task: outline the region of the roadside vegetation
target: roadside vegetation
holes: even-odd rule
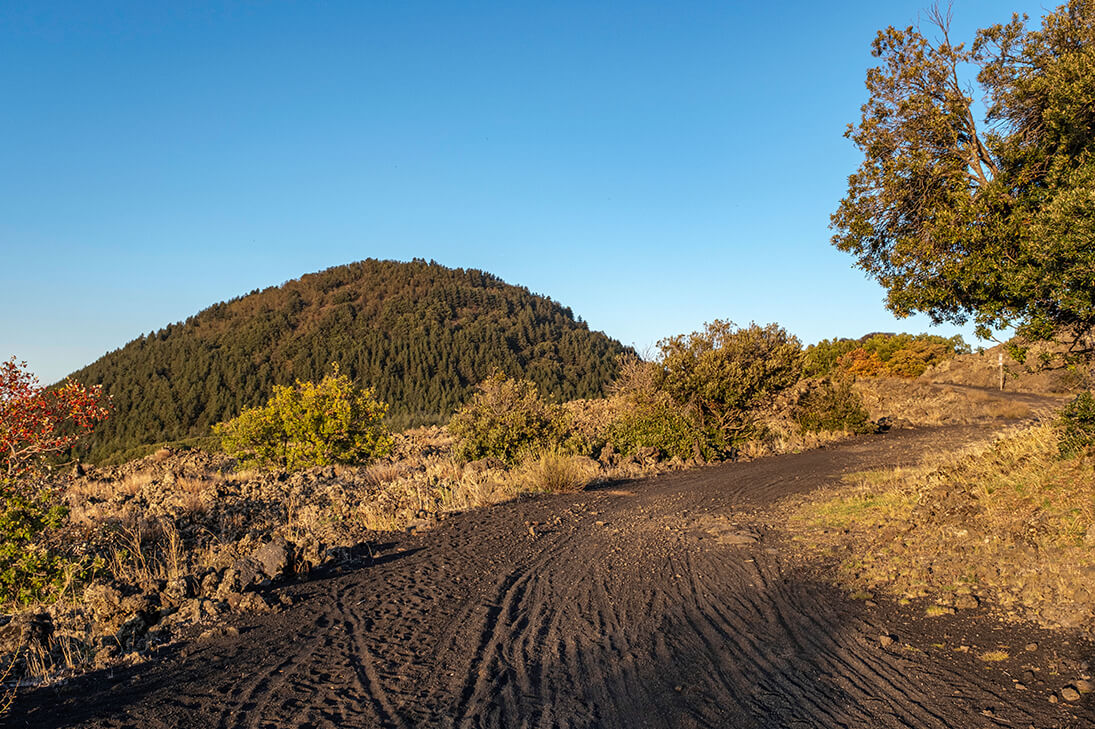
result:
[[[778,325],[741,327],[717,321],[700,332],[665,340],[655,362],[624,355],[617,364],[620,374],[606,398],[556,402],[543,395],[535,383],[494,372],[455,413],[449,424],[389,433],[386,404],[335,366],[320,382],[273,387],[269,401],[215,427],[200,449],[177,443],[126,464],[91,466],[63,462],[75,441],[106,418],[101,389],[10,388],[4,395],[4,432],[10,436],[19,413],[33,413],[61,393],[84,393],[90,413],[74,428],[60,415],[38,434],[52,448],[31,452],[18,468],[5,456],[5,511],[0,517],[0,656],[12,676],[28,677],[137,660],[149,649],[235,610],[260,611],[276,607],[267,588],[279,580],[306,576],[311,570],[368,559],[370,546],[385,531],[426,529],[454,512],[531,494],[577,491],[592,483],[634,478],[664,470],[815,445],[872,427],[850,386],[802,378],[803,348]],[[9,380],[30,380],[25,370],[8,363]]]
[[[34,459],[34,479],[8,479],[22,490],[34,483],[34,499],[9,506],[0,597],[0,665],[19,681],[142,661],[153,650],[184,635],[197,636],[221,629],[231,613],[278,610],[277,582],[306,578],[312,571],[368,564],[385,532],[423,532],[456,512],[531,495],[578,491],[592,484],[618,481],[725,460],[801,450],[877,429],[887,411],[880,398],[866,399],[867,389],[896,378],[856,375],[835,364],[817,375],[807,369],[816,347],[805,347],[778,325],[740,327],[718,320],[698,332],[665,339],[651,362],[624,353],[614,367],[619,372],[606,397],[560,402],[544,394],[535,383],[494,371],[453,414],[448,425],[390,432],[386,404],[335,366],[319,381],[274,387],[268,401],[216,426],[199,442],[165,444],[148,456],[119,465],[65,465],[67,449],[87,428],[72,431],[54,452]],[[856,343],[898,360],[922,349],[923,336],[873,335]],[[915,395],[919,403],[945,400],[953,411],[978,414],[975,407],[947,401],[948,388],[900,381],[928,389]],[[50,392],[40,388],[8,400],[28,403]],[[950,342],[941,350],[952,357],[961,346]]]
[[[937,335],[883,334],[875,333],[856,339],[843,339],[823,340],[805,351],[804,373],[809,376],[886,376],[912,378],[922,375],[928,368],[939,364],[959,354],[970,354],[970,349],[960,336],[945,338]]]
[[[12,683],[85,667],[134,663],[183,632],[207,631],[231,611],[265,611],[278,605],[270,586],[317,569],[367,563],[378,533],[426,529],[454,512],[535,493],[575,492],[589,485],[723,460],[798,450],[886,426],[951,423],[978,417],[1022,418],[1030,411],[982,393],[942,387],[917,379],[969,351],[961,339],[887,334],[828,340],[806,348],[783,328],[714,321],[702,330],[665,339],[648,362],[576,320],[570,310],[481,272],[445,269],[435,264],[367,261],[330,270],[209,308],[187,321],[136,340],[77,374],[90,388],[71,382],[45,389],[14,359],[0,365],[0,711],[9,705]],[[922,311],[938,322],[975,323],[981,333],[1014,327],[1027,341],[1011,351],[1023,359],[1031,342],[1059,344],[1050,359],[1089,371],[1095,348],[1095,105],[1095,3],[1070,0],[1031,29],[1021,16],[979,31],[969,46],[952,42],[945,11],[934,9],[935,38],[912,27],[880,30],[871,49],[881,64],[867,73],[868,102],[847,135],[865,156],[832,220],[835,244],[888,290],[887,306],[899,317]],[[848,589],[889,592],[901,600],[928,599],[930,616],[989,604],[1007,616],[1091,630],[1095,598],[1095,399],[1086,391],[1065,407],[1058,421],[1020,428],[971,451],[931,455],[918,467],[849,475],[845,485],[787,505],[787,528],[807,556],[828,561]],[[81,437],[108,465],[85,467],[68,460]],[[971,65],[982,93],[974,95],[959,81]],[[207,449],[152,444],[170,438],[204,443]],[[974,98],[987,98],[987,119],[977,123]],[[312,383],[341,354],[346,367]],[[430,427],[390,433],[413,423]]]
[[[985,604],[1006,616],[1033,620],[1047,626],[1079,627],[1091,632],[1095,601],[1095,421],[1091,417],[1091,395],[1083,392],[1064,409],[1059,421],[1014,429],[994,441],[960,453],[935,453],[915,467],[852,474],[843,487],[815,493],[788,507],[787,531],[804,553],[832,564],[837,580],[852,592],[881,591],[906,601],[926,597],[928,614],[936,615]]]
[[[1095,184],[1095,125],[1091,124],[1095,90],[1095,2],[1072,0],[1047,12],[1037,27],[1021,14],[978,31],[968,44],[952,38],[949,11],[941,4],[929,9],[925,26],[879,30],[871,49],[879,64],[866,73],[867,102],[846,135],[864,155],[832,220],[833,244],[887,289],[887,307],[900,317],[923,312],[937,322],[976,323],[979,335],[1012,328],[1019,336],[1006,347],[1019,364],[1070,368],[1073,382],[1088,390],[1095,351],[1095,287],[1092,279]],[[1091,631],[1095,594],[1095,500],[1091,442],[1095,426],[1095,401],[1084,391],[1064,409],[1059,422],[1018,430],[968,453],[933,454],[918,468],[854,475],[840,491],[820,493],[789,510],[789,529],[806,552],[816,551],[834,562],[839,580],[853,590],[876,589],[907,599],[930,597],[929,615],[988,603],[1007,615]],[[866,339],[859,348],[849,342],[826,342],[816,348],[809,367],[861,374],[913,375],[922,365],[939,366],[944,343],[925,339],[900,357]],[[985,99],[985,118],[979,119],[978,99]],[[962,81],[975,77],[976,91]]]

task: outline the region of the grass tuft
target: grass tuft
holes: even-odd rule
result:
[[[1008,650],[998,649],[985,652],[979,655],[980,660],[987,662],[1001,662],[1007,660],[1010,656]]]

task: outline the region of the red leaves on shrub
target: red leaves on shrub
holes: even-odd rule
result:
[[[26,363],[13,358],[0,364],[0,482],[14,483],[18,479],[34,472],[46,456],[66,451],[81,437],[109,415],[108,405],[100,386],[87,387],[69,380],[54,388],[47,389],[40,386],[37,377],[28,371]]]

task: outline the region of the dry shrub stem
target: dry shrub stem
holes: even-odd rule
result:
[[[7,713],[15,699],[17,691],[17,683],[12,680],[18,657],[14,652],[0,669],[0,719]]]

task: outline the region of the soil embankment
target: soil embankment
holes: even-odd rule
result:
[[[916,609],[854,601],[793,566],[769,506],[777,499],[833,482],[850,471],[913,463],[925,452],[987,436],[985,425],[890,432],[821,450],[678,473],[577,494],[525,500],[455,516],[431,531],[384,544],[373,563],[288,588],[294,607],[245,622],[227,634],[175,646],[160,661],[125,671],[93,674],[58,688],[46,688],[23,694],[7,718],[9,726],[80,727],[817,727],[1092,726],[1095,714],[1091,701],[1049,703],[1050,694],[1084,669],[1090,649],[1073,635],[1000,624],[981,609],[940,619],[919,617]],[[1009,645],[1014,661],[989,664],[977,658],[980,649]]]

